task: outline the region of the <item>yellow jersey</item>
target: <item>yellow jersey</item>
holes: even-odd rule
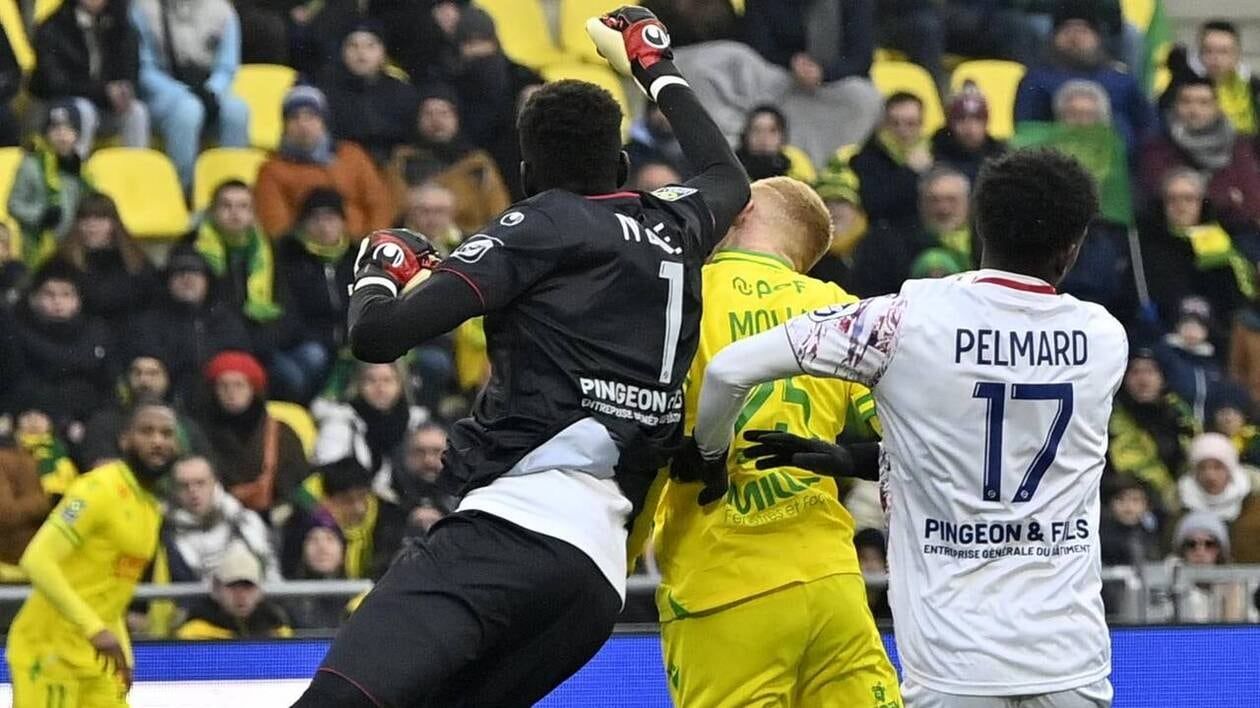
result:
[[[27,660],[54,660],[77,669],[99,673],[101,665],[87,639],[103,629],[110,629],[130,652],[124,618],[136,587],[157,549],[161,516],[158,499],[141,486],[126,462],[113,460],[76,479],[33,538],[23,555],[19,565],[28,573],[36,590],[21,607],[8,636],[8,654]]]
[[[860,573],[853,542],[854,520],[840,502],[835,479],[792,468],[758,470],[740,452],[751,444],[737,437],[729,456],[730,490],[719,508],[703,509],[697,505],[697,487],[665,481],[655,511],[655,550],[662,577],[656,600],[662,621],[715,609],[794,583],[806,582],[837,573]],[[726,345],[783,323],[794,316],[824,306],[857,300],[839,287],[795,272],[786,262],[767,254],[728,249],[717,252],[703,271],[703,307],[700,344],[687,379],[685,430],[691,432],[706,364]],[[778,429],[808,437],[832,441],[855,418],[871,431],[879,431],[871,392],[858,384],[803,375],[755,387],[736,424],[739,429]]]

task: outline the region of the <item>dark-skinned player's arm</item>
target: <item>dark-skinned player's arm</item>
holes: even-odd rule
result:
[[[649,9],[635,6],[624,6],[601,17],[588,19],[586,29],[601,55],[621,74],[632,78],[649,99],[655,102],[669,121],[695,176],[683,184],[701,192],[713,219],[713,234],[709,248],[719,241],[750,198],[749,178],[723,135],[674,64],[668,31]]]

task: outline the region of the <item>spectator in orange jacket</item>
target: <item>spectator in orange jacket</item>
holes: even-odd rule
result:
[[[329,187],[337,191],[344,200],[348,230],[355,237],[390,226],[394,215],[393,201],[371,159],[363,149],[350,142],[334,141],[328,129],[328,105],[324,94],[312,86],[297,86],[290,90],[283,102],[284,131],[278,152],[262,164],[255,187],[258,217],[265,233],[276,236],[288,233],[294,228],[306,196],[315,187]]]

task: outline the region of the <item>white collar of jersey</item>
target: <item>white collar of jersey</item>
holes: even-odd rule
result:
[[[970,273],[970,283],[984,283],[998,285],[1019,291],[1050,295],[1057,294],[1057,289],[1051,284],[1039,278],[1022,274],[996,269],[980,269]]]

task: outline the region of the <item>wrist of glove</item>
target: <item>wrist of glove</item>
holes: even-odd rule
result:
[[[782,467],[793,467],[832,477],[847,477],[873,480],[878,478],[878,443],[863,443],[849,446],[837,445],[821,440],[805,438],[781,431],[765,430],[752,430],[744,433],[744,439],[755,444],[742,452],[745,456],[756,461],[756,469],[768,469]]]
[[[429,275],[441,262],[436,250],[426,237],[416,232],[405,229],[377,230],[362,240],[355,264],[355,279],[350,288],[350,295],[365,287],[377,285],[388,290],[392,296],[397,296],[409,285]]]
[[[670,478],[679,483],[699,483],[703,485],[697,497],[698,505],[705,506],[724,497],[729,486],[729,481],[726,463],[727,455],[725,450],[715,458],[707,459],[703,456],[694,439],[689,437],[685,439],[683,446],[670,463]]]
[[[601,55],[621,74],[632,78],[643,92],[655,102],[663,88],[673,84],[688,85],[674,64],[670,37],[666,28],[649,9],[635,6],[624,6],[600,17],[587,20],[586,30]]]

